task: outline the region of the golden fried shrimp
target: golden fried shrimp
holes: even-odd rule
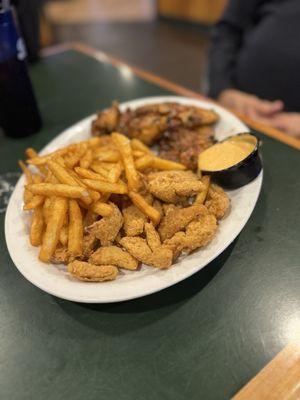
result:
[[[104,265],[98,266],[85,262],[76,260],[68,264],[68,272],[75,277],[80,280],[91,282],[106,281],[114,280],[118,273],[118,267],[111,265]]]
[[[184,198],[189,197],[195,195],[200,192],[204,188],[203,184],[192,171],[162,171],[160,172],[156,172],[148,174],[148,188],[151,194],[163,201],[176,204],[183,200]]]
[[[205,205],[210,213],[214,215],[218,219],[220,219],[224,217],[227,213],[229,209],[230,205],[230,200],[228,196],[225,192],[221,187],[214,184],[211,184],[209,190],[208,189],[207,201],[206,199]]]
[[[146,216],[134,205],[133,204],[123,209],[122,214],[123,212],[124,222],[124,229],[126,236],[136,236],[142,234],[144,229],[144,225],[147,220]]]
[[[160,235],[162,241],[170,238],[177,232],[182,230],[193,220],[203,214],[207,214],[207,209],[202,205],[192,205],[185,208],[175,208],[170,210],[163,218],[159,226],[158,231]]]
[[[206,245],[212,240],[216,233],[217,229],[217,221],[215,216],[207,213],[207,214],[200,216],[198,219],[191,222],[188,225],[185,232],[181,231],[176,233],[172,238],[164,240],[163,245],[170,249],[174,252],[175,258],[180,255],[181,252],[185,252],[189,253],[194,250],[198,248],[202,247]]]
[[[118,207],[114,203],[110,203],[114,211],[109,216],[105,217],[98,221],[86,228],[87,232],[93,235],[100,240],[101,246],[108,246],[112,244],[119,232],[122,227],[123,223],[123,217]]]
[[[68,264],[68,263],[70,260],[70,254],[68,251],[67,247],[57,247],[54,253],[51,257],[50,261],[55,264]]]
[[[152,222],[145,224],[145,231],[147,243],[151,250],[154,252],[161,246],[161,242],[160,237],[154,226]]]
[[[146,240],[140,237],[123,237],[120,241],[120,245],[126,249],[131,255],[143,263],[152,266],[163,269],[171,267],[173,256],[171,249],[162,246],[157,248],[153,253],[148,245]]]
[[[93,235],[88,233],[83,236],[83,249],[81,259],[83,260],[87,260],[95,250],[99,242],[99,240]]]
[[[94,252],[89,258],[89,262],[96,265],[113,265],[117,266],[121,268],[132,270],[136,270],[138,266],[138,261],[127,252],[116,246],[108,246],[106,247],[101,247]]]

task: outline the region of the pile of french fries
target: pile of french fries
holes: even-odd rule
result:
[[[24,190],[24,210],[32,212],[30,231],[30,242],[32,246],[40,246],[39,258],[42,262],[49,263],[58,247],[64,246],[73,260],[80,259],[83,249],[84,230],[93,216],[107,217],[112,213],[112,206],[108,201],[112,194],[125,195],[156,226],[160,220],[160,213],[150,205],[142,194],[143,180],[141,172],[145,170],[182,170],[186,168],[181,164],[161,159],[154,154],[140,141],[136,139],[130,140],[123,135],[115,132],[110,135],[96,137],[65,147],[46,155],[40,156],[31,147],[26,150],[27,162],[19,161],[20,166],[26,176],[26,184]]]

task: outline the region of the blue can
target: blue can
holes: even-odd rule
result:
[[[4,9],[0,9],[0,126],[8,136],[15,137],[23,137],[38,132],[42,125],[40,114],[28,72],[26,60],[26,50],[23,40],[20,35],[15,13],[12,6]]]

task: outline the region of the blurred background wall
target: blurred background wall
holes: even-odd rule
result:
[[[46,46],[71,41],[80,41],[116,56],[134,65],[198,91],[204,91],[206,86],[207,50],[209,45],[211,28],[222,12],[228,0],[49,0],[44,2],[41,20],[41,45]]]

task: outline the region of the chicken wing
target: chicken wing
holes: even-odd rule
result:
[[[132,270],[136,270],[138,266],[138,261],[134,258],[127,252],[116,246],[109,246],[105,247],[101,247],[94,252],[89,258],[89,262],[96,265],[113,265],[117,266],[121,268]]]
[[[175,204],[181,201],[187,197],[195,195],[204,189],[203,183],[199,180],[195,174],[190,171],[161,171],[148,174],[148,188],[150,192],[156,197],[168,203],[173,203]]]

